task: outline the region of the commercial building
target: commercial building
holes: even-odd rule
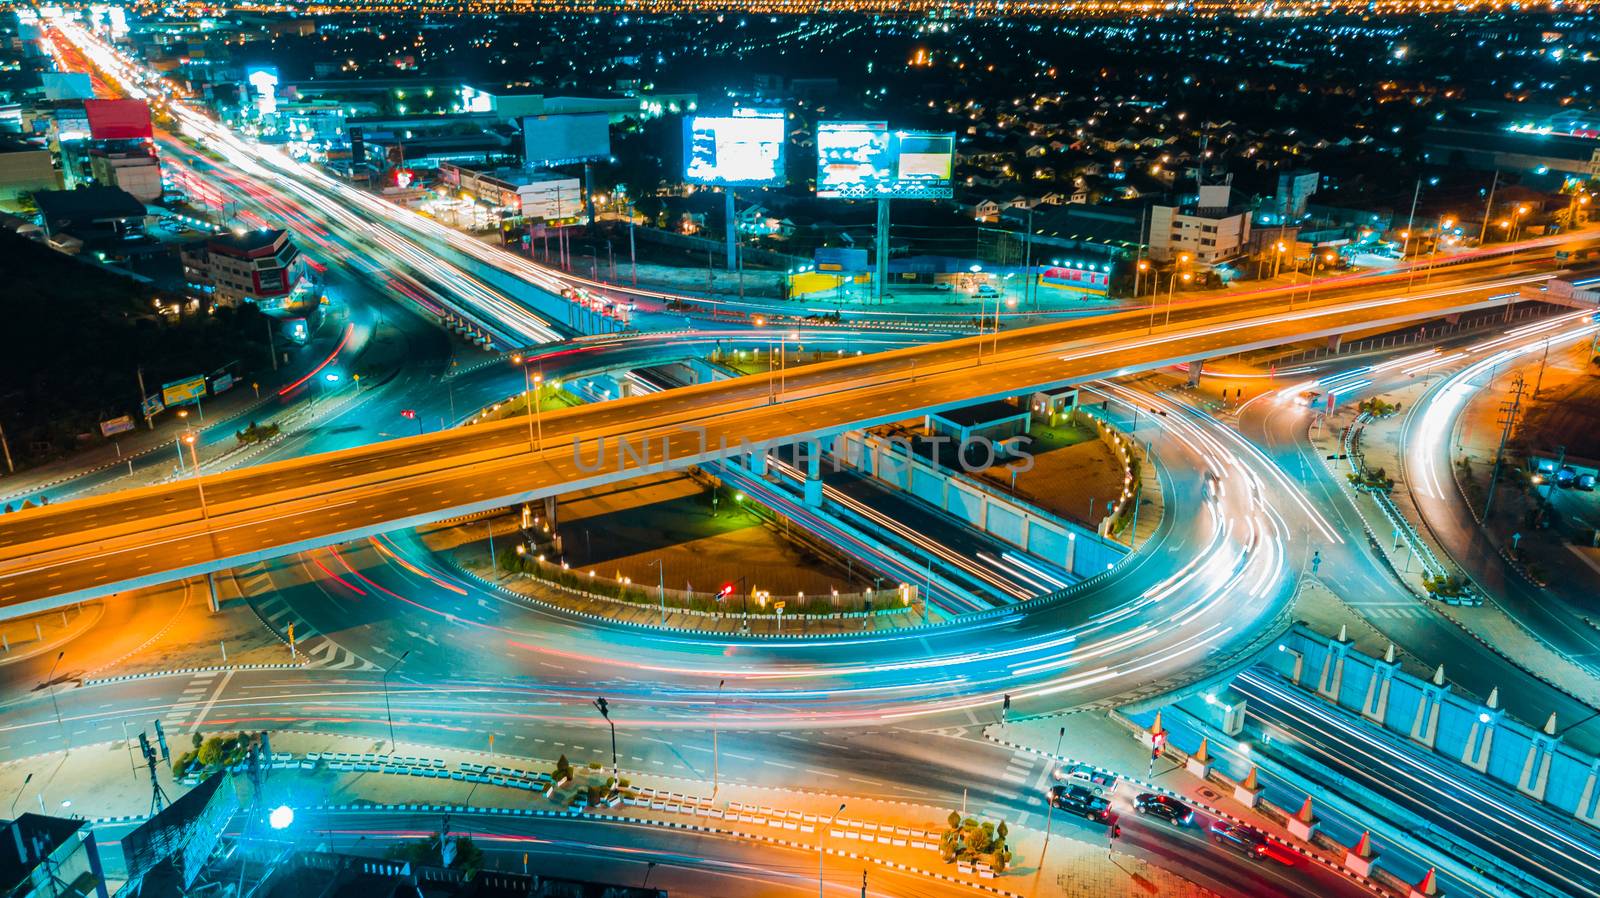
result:
[[[159,159],[143,147],[120,149],[108,149],[98,148],[90,150],[88,158],[91,177],[98,184],[123,190],[143,202],[151,203],[160,201],[163,191],[162,176]]]
[[[25,813],[15,820],[5,821],[0,836],[0,893],[11,898],[109,898],[99,851],[90,823],[86,820]]]
[[[1308,200],[1319,189],[1320,177],[1319,172],[1301,169],[1278,173],[1276,194],[1262,210],[1261,220],[1270,224],[1279,224],[1284,219],[1295,222],[1306,213]]]
[[[23,196],[34,192],[57,189],[60,185],[50,151],[41,145],[12,141],[0,140],[0,204],[13,204]]]
[[[1208,266],[1240,257],[1250,236],[1250,217],[1248,211],[1230,207],[1231,187],[1227,185],[1201,185],[1196,200],[1192,204],[1174,205],[1153,204],[1150,209],[1149,240],[1150,254],[1153,259],[1164,262],[1186,255],[1191,259]]]
[[[492,207],[531,219],[538,218],[550,223],[576,219],[583,213],[584,203],[579,178],[552,172],[505,168],[490,170],[479,170],[443,161],[439,166],[440,182],[453,190],[470,196]]]
[[[287,231],[279,229],[262,229],[208,238],[185,248],[182,255],[186,278],[201,294],[208,295],[213,305],[233,306],[250,301],[263,309],[277,308],[288,303],[305,272],[299,251],[290,240]]]
[[[86,187],[73,190],[40,191],[32,194],[42,216],[46,235],[53,239],[64,236],[70,236],[87,243],[99,240],[121,238],[143,234],[148,213],[144,204],[127,192],[114,187]]]
[[[1430,129],[1424,134],[1423,159],[1430,164],[1484,170],[1518,171],[1539,174],[1555,172],[1595,179],[1600,178],[1600,139],[1590,136],[1539,131],[1468,129],[1439,127]]]

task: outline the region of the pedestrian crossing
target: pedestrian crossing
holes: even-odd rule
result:
[[[1044,805],[1043,791],[1050,776],[1050,761],[1038,755],[1020,750],[1014,752],[997,775],[1004,788],[1008,788],[1021,804],[1041,809]],[[989,803],[975,809],[980,820],[1004,821],[1017,826],[1025,826],[1034,812],[1014,807],[1005,807],[995,803]]]
[[[1420,620],[1430,617],[1430,610],[1418,604],[1408,603],[1398,603],[1396,604],[1380,604],[1358,605],[1353,606],[1358,613],[1370,619],[1409,620]]]
[[[293,625],[296,651],[305,656],[310,667],[333,670],[378,670],[379,666],[346,649],[315,629],[302,618],[274,586],[265,564],[259,562],[237,572],[236,576],[242,594],[260,619],[274,632],[285,638]]]

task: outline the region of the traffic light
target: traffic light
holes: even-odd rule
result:
[[[170,762],[170,755],[162,724],[160,720],[154,720],[154,727],[158,746],[160,751],[161,757],[164,762]]]
[[[734,586],[732,583],[725,583],[716,595],[717,601],[722,601],[728,598],[733,594]]]
[[[1167,735],[1164,729],[1151,734],[1151,743],[1152,759],[1159,759],[1164,749],[1166,743]]]
[[[416,419],[417,415],[416,410],[407,408],[408,409],[402,409],[400,413],[402,417],[411,420]]]
[[[1113,823],[1110,829],[1109,838],[1113,840],[1120,838],[1122,834],[1122,830],[1119,824]]]

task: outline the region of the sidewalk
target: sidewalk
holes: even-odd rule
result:
[[[694,829],[728,837],[806,849],[823,845],[830,855],[864,860],[1002,895],[1067,895],[1076,898],[1148,894],[1200,896],[1203,892],[1167,870],[1109,857],[1103,847],[1055,832],[1044,869],[1036,865],[1044,834],[1018,827],[1007,838],[1014,854],[1012,871],[989,876],[942,862],[937,845],[950,809],[831,793],[725,785],[713,796],[706,783],[622,770],[628,800],[611,807],[581,808],[588,785],[603,789],[610,772],[599,758],[570,758],[575,780],[546,794],[554,760],[430,748],[402,743],[394,755],[383,754],[383,740],[292,732],[272,733],[274,764],[265,786],[266,801],[304,808],[403,806],[409,810],[473,808],[478,813],[610,815],[649,824]],[[138,821],[149,811],[150,791],[147,771],[133,763],[132,744],[117,741],[0,764],[0,787],[19,799],[19,808],[43,807],[49,813],[71,812],[103,824]],[[170,799],[185,791],[159,763],[156,775]],[[561,745],[535,738],[532,751],[557,755]],[[190,742],[172,743],[174,753],[190,750]]]

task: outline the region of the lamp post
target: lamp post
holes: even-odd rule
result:
[[[1520,223],[1523,217],[1527,215],[1529,211],[1529,207],[1524,204],[1516,207],[1513,214],[1510,236],[1510,242],[1515,242],[1520,233]]]
[[[1134,299],[1139,296],[1139,287],[1142,274],[1149,269],[1149,262],[1140,258],[1136,264],[1133,292]]]
[[[593,702],[594,707],[600,712],[610,728],[613,762],[613,773],[611,786],[614,791],[620,781],[616,744],[616,736],[615,725],[609,715],[609,702],[603,697],[597,697]]]
[[[65,652],[61,650],[54,661],[47,677],[47,684],[55,717],[66,749],[70,752],[70,741],[67,736],[60,713],[55,691],[55,674],[58,666],[64,656]]]
[[[196,483],[203,519],[208,519],[208,514],[199,465],[197,456],[196,437],[192,432],[183,436],[183,442],[189,446],[193,468],[193,475]]]
[[[1173,286],[1169,287],[1169,295],[1164,316],[1163,327],[1170,325],[1170,319],[1172,308],[1174,301],[1174,295]],[[1182,281],[1187,285],[1192,281],[1193,275],[1189,272],[1182,272],[1181,277]],[[1176,283],[1180,276],[1175,273],[1172,279],[1172,285]],[[1151,330],[1153,331],[1153,309],[1152,312],[1152,326]]]
[[[537,402],[534,392],[531,374],[522,355],[518,354],[512,356],[512,362],[520,366],[524,374],[525,382],[524,396],[527,403],[527,420],[528,442],[530,454],[535,451],[535,409]]]
[[[658,597],[660,609],[660,626],[665,627],[664,575],[664,566],[663,559],[659,558],[649,564],[658,568]]]
[[[845,809],[846,805],[842,802],[836,811],[823,827],[819,829],[819,839],[818,843],[819,855],[819,898],[823,896],[824,883],[823,878],[823,867],[825,856],[825,842],[828,832],[840,813]]]
[[[405,650],[390,666],[385,669],[382,679],[386,713],[390,737],[390,754],[393,754],[396,743],[388,683],[389,676],[410,654],[411,650]]]
[[[716,713],[716,708],[720,706],[720,700],[723,688],[725,684],[725,679],[719,680],[716,700],[711,717],[713,744],[713,799],[719,790],[719,765],[718,732]]]

